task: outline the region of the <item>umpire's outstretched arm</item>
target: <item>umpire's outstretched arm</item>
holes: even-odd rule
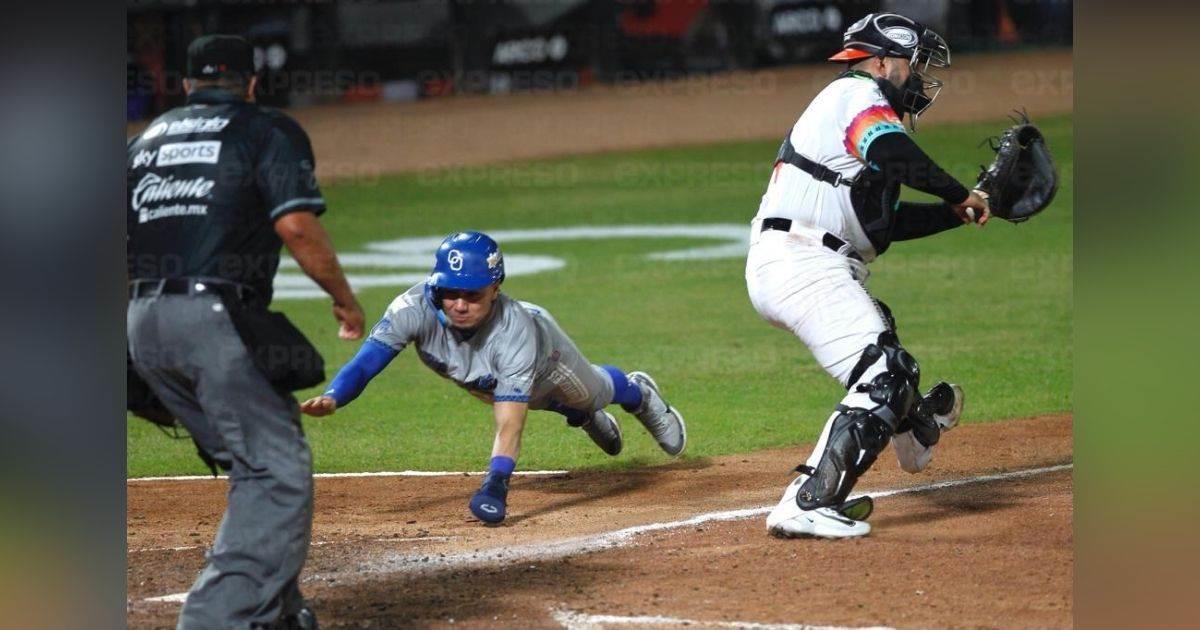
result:
[[[340,325],[339,337],[343,339],[358,339],[362,337],[364,326],[364,314],[340,266],[330,238],[314,213],[308,212],[291,212],[274,221],[274,229],[305,273],[333,298],[333,315]]]

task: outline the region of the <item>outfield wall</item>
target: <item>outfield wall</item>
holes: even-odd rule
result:
[[[672,82],[596,86],[562,92],[450,97],[407,103],[370,103],[302,108],[290,112],[309,132],[318,161],[318,176],[323,180],[372,178],[383,174],[435,168],[486,164],[573,154],[726,141],[781,138],[810,100],[840,68],[827,62],[752,72],[726,73]],[[1073,111],[1073,67],[1070,49],[955,56],[952,69],[941,71],[947,85],[921,123],[927,125],[1001,119],[1015,108],[1024,108],[1034,118]],[[130,136],[143,129],[144,123],[127,127]]]

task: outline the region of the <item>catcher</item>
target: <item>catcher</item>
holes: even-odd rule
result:
[[[867,266],[893,243],[930,236],[969,222],[983,227],[993,214],[1017,223],[1039,212],[1051,201],[1058,179],[1043,138],[1029,119],[1022,119],[995,144],[996,158],[970,190],[949,175],[912,140],[917,118],[930,107],[943,84],[928,72],[950,66],[950,49],[942,37],[919,23],[895,13],[875,13],[856,21],[844,34],[843,49],[829,59],[847,64],[845,70],[814,98],[784,140],[752,227],[745,273],[749,297],[756,311],[767,321],[796,335],[847,392],[828,417],[815,449],[766,520],[769,531],[778,536],[856,537],[869,533],[870,498],[848,499],[850,491],[891,440],[902,469],[916,473],[926,468],[941,434],[957,425],[965,398],[961,386],[941,381],[921,395],[919,363],[902,347],[890,309],[866,291]],[[902,184],[940,198],[938,203],[901,203],[898,193]]]
[[[616,402],[640,421],[668,455],[678,456],[685,448],[686,434],[683,416],[662,398],[655,380],[643,372],[625,373],[614,366],[590,364],[545,308],[519,301],[499,292],[505,276],[503,255],[494,239],[476,231],[449,235],[436,250],[434,267],[427,281],[411,288],[393,301],[355,357],[340,370],[325,393],[302,403],[301,411],[314,417],[331,414],[351,403],[406,345],[414,343],[420,360],[428,367],[492,406],[496,430],[489,471],[468,505],[474,516],[487,523],[499,523],[505,519],[508,483],[520,451],[522,434],[528,409],[549,409],[563,415],[570,426],[579,427],[607,454],[616,456],[623,447],[620,426],[605,407]]]

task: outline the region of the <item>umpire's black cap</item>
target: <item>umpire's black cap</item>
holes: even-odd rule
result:
[[[187,57],[187,74],[188,78],[213,79],[223,76],[239,75],[246,76],[254,72],[253,50],[247,40],[239,36],[214,34],[199,37],[192,41],[188,48]]]

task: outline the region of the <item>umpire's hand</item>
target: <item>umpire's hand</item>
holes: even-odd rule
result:
[[[363,337],[365,316],[361,306],[356,302],[346,305],[335,302],[332,306],[333,315],[340,325],[338,334],[339,338],[346,340],[356,340]]]
[[[296,211],[284,215],[275,221],[274,229],[304,272],[335,300],[332,307],[333,315],[339,324],[338,336],[346,341],[360,339],[364,332],[364,313],[344,275],[329,237],[314,212]]]
[[[300,410],[305,414],[317,417],[325,416],[335,414],[337,407],[337,402],[332,397],[323,395],[309,399],[303,402],[300,406]]]

